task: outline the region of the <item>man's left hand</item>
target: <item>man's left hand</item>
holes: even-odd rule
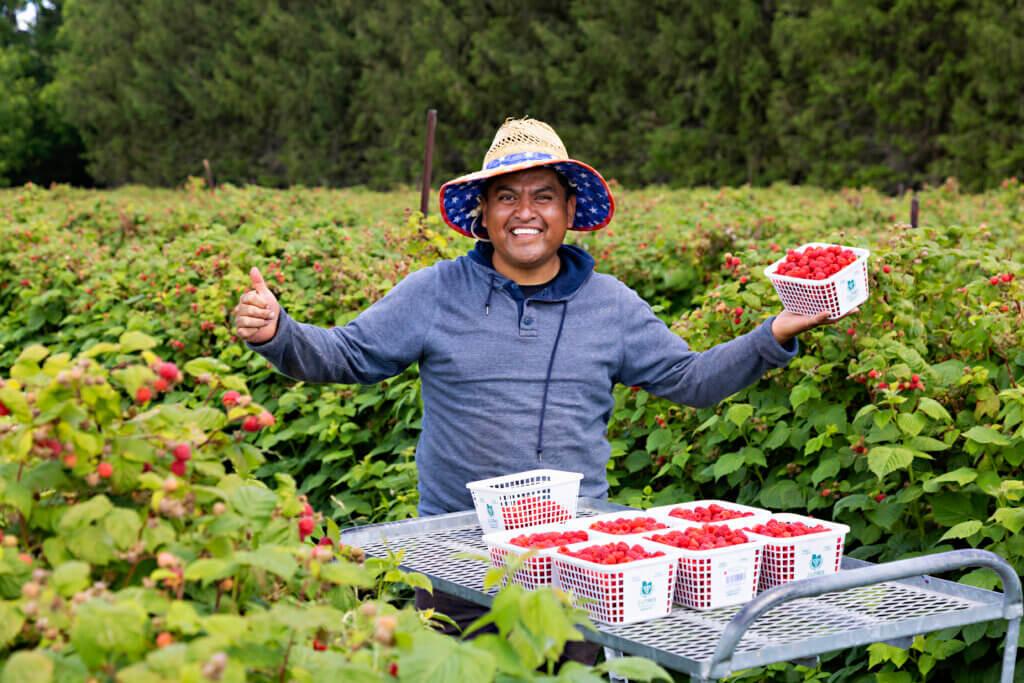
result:
[[[773,335],[780,345],[784,345],[801,333],[819,326],[834,323],[858,312],[859,308],[854,308],[845,315],[833,320],[829,320],[827,311],[813,316],[807,316],[785,311],[781,312],[774,320],[771,327]]]

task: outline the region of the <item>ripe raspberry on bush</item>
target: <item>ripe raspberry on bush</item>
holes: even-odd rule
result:
[[[247,432],[255,432],[260,430],[261,425],[257,416],[253,415],[249,415],[243,420],[242,429]]]
[[[147,387],[140,387],[136,392],[135,396],[135,400],[137,404],[142,405],[149,402],[152,398],[152,394],[151,390]]]
[[[177,382],[182,379],[182,375],[175,363],[167,361],[161,363],[157,368],[158,376],[168,382]]]
[[[221,397],[222,404],[225,408],[229,408],[237,406],[241,394],[238,391],[230,390],[223,394],[222,399]]]

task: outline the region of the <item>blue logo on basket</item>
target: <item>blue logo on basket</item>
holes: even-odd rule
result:
[[[494,510],[492,505],[490,504],[486,504],[486,508],[487,512],[488,515],[493,517],[494,515]]]
[[[822,555],[814,553],[811,557],[811,568],[816,570],[822,567]]]
[[[641,591],[643,595],[649,595],[653,590],[653,581],[642,581]]]

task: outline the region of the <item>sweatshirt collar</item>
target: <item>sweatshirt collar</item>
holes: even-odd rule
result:
[[[571,298],[587,280],[594,269],[595,261],[584,249],[573,245],[562,244],[558,250],[561,266],[559,273],[549,286],[532,298],[543,301],[559,301]],[[504,286],[513,282],[493,269],[493,245],[487,242],[477,241],[475,247],[467,255],[469,260],[487,269],[492,276]]]

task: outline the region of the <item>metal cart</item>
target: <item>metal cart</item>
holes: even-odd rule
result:
[[[669,616],[634,624],[613,626],[597,624],[598,632],[587,631],[587,638],[613,651],[648,658],[667,668],[690,674],[692,681],[712,681],[743,669],[784,661],[813,663],[819,654],[882,641],[908,647],[914,636],[942,629],[1001,619],[1008,621],[1000,683],[1012,683],[1022,609],[1021,580],[1009,564],[994,553],[978,550],[961,550],[876,565],[844,557],[840,573],[791,583],[766,591],[745,605],[702,611],[676,607]],[[461,551],[487,555],[474,510],[433,517],[359,527],[342,531],[342,542],[361,546],[369,556],[384,557],[390,551],[403,551],[402,568],[427,574],[435,588],[485,606],[491,603],[494,591],[484,592],[482,583],[488,566],[480,561],[453,557]],[[989,567],[1002,579],[1003,593],[984,590],[928,576],[965,567]],[[580,498],[580,516],[631,509],[604,501]]]

